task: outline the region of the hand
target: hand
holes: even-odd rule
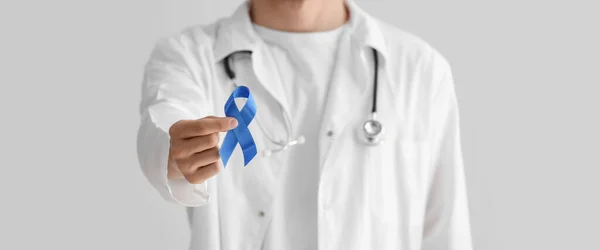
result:
[[[169,156],[168,179],[174,179],[185,178],[189,183],[196,184],[202,183],[211,177],[219,173],[222,168],[220,159],[218,143],[219,141],[219,132],[225,132],[236,127],[238,124],[236,118],[209,116],[198,120],[180,120],[171,126],[169,132],[171,139]]]

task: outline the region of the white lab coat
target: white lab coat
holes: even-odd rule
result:
[[[352,2],[348,2],[350,13],[350,38],[342,40],[339,57],[324,110],[319,142],[319,159],[321,171],[318,190],[318,244],[320,249],[464,250],[472,249],[460,139],[458,109],[450,67],[444,57],[424,41],[369,16]],[[167,200],[187,207],[192,232],[190,249],[260,249],[271,218],[273,200],[278,191],[275,185],[284,167],[285,152],[268,157],[257,155],[248,166],[243,167],[243,157],[238,146],[224,171],[203,184],[193,185],[183,181],[167,181],[167,173],[170,125],[181,119],[198,119],[209,115],[224,116],[223,105],[235,86],[224,72],[222,58],[235,51],[252,50],[252,56],[244,55],[235,56],[233,66],[237,75],[237,83],[250,87],[258,108],[257,115],[249,127],[259,150],[273,146],[265,136],[265,131],[280,140],[287,137],[283,115],[289,115],[289,103],[285,100],[273,60],[252,28],[246,2],[233,15],[210,25],[195,26],[158,42],[147,64],[142,91],[141,122],[138,138],[138,154],[142,171],[155,189]],[[366,146],[359,141],[358,130],[369,114],[372,100],[373,59],[370,47],[377,50],[380,60],[378,103],[378,118],[386,128],[384,144],[373,147]]]

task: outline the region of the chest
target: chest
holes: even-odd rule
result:
[[[401,78],[390,78],[388,74],[380,74],[377,93],[378,119],[384,126],[383,143],[376,146],[366,145],[361,137],[364,123],[369,117],[374,97],[374,75],[373,58],[369,58],[367,53],[345,53],[338,58],[339,63],[333,67],[327,80],[322,79],[318,82],[325,86],[310,86],[316,83],[305,79],[297,80],[303,75],[293,70],[293,62],[283,54],[272,53],[272,50],[261,50],[248,54],[240,54],[232,57],[230,64],[236,71],[236,79],[231,81],[223,69],[223,63],[216,64],[213,77],[212,105],[217,116],[223,116],[223,110],[218,110],[236,85],[244,85],[251,89],[257,108],[256,116],[249,126],[260,155],[245,168],[234,159],[242,159],[241,155],[233,154],[228,171],[234,179],[246,179],[249,172],[266,179],[259,181],[267,185],[276,181],[287,158],[286,152],[267,157],[261,156],[261,151],[275,147],[279,142],[284,143],[295,139],[299,136],[310,132],[310,144],[317,149],[312,157],[316,158],[318,167],[323,170],[320,174],[321,186],[329,182],[342,188],[351,187],[358,180],[394,186],[399,189],[403,185],[413,186],[413,190],[424,190],[429,167],[426,129],[423,122],[427,112],[422,112],[414,99],[415,95],[399,94],[395,85],[415,84],[408,82],[396,82]],[[384,185],[377,189],[387,189]],[[344,175],[348,179],[339,179]],[[407,100],[398,101],[399,97]],[[246,186],[238,188],[246,190]]]
[[[331,73],[331,80],[321,108],[310,115],[322,117],[319,126],[314,128],[315,162],[321,170],[315,183],[317,191],[317,207],[321,223],[332,223],[338,228],[377,228],[381,230],[375,233],[364,232],[376,237],[399,230],[392,227],[415,218],[422,218],[419,214],[424,206],[430,166],[430,147],[426,139],[425,112],[419,104],[417,91],[399,92],[394,86],[412,85],[416,83],[386,74],[380,74],[378,85],[378,118],[385,128],[383,143],[376,146],[365,145],[361,139],[362,125],[369,116],[373,101],[373,59],[366,53],[357,53],[344,54]],[[237,84],[247,86],[251,91],[257,106],[256,116],[249,126],[259,153],[248,166],[244,167],[242,151],[237,148],[233,153],[226,169],[217,177],[219,212],[226,215],[221,223],[225,231],[235,229],[260,238],[265,234],[274,208],[273,204],[290,155],[288,150],[265,158],[260,152],[274,146],[276,142],[285,142],[296,137],[304,124],[291,121],[301,105],[292,101],[284,85],[277,61],[271,54],[257,51],[250,55],[239,55],[232,64],[237,76],[234,82],[225,73],[222,62],[216,64],[208,80],[212,81],[210,94],[214,115],[223,116],[222,106]],[[306,95],[307,104],[314,100],[310,95]],[[238,228],[240,220],[250,221]],[[359,222],[370,225],[352,225]]]

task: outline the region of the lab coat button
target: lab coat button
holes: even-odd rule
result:
[[[259,211],[258,216],[260,217],[264,217],[265,215],[264,211]]]
[[[334,133],[332,130],[330,130],[327,132],[327,136],[329,137],[332,137]]]

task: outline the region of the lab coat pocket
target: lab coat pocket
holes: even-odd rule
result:
[[[394,179],[389,175],[395,171],[391,167],[391,151],[389,143],[381,144],[376,147],[367,148],[366,156],[367,156],[368,171],[366,173],[367,197],[369,208],[373,218],[375,218],[377,223],[384,225],[391,219],[393,206],[389,196],[394,193],[394,188],[390,179]]]
[[[412,138],[400,137],[395,137],[376,147],[370,148],[367,153],[370,171],[367,172],[367,185],[370,209],[372,216],[383,225],[393,224],[397,225],[404,224],[407,220],[411,220],[414,214],[424,199],[425,181],[423,171],[425,165],[428,161],[426,152],[427,146],[426,142]]]

